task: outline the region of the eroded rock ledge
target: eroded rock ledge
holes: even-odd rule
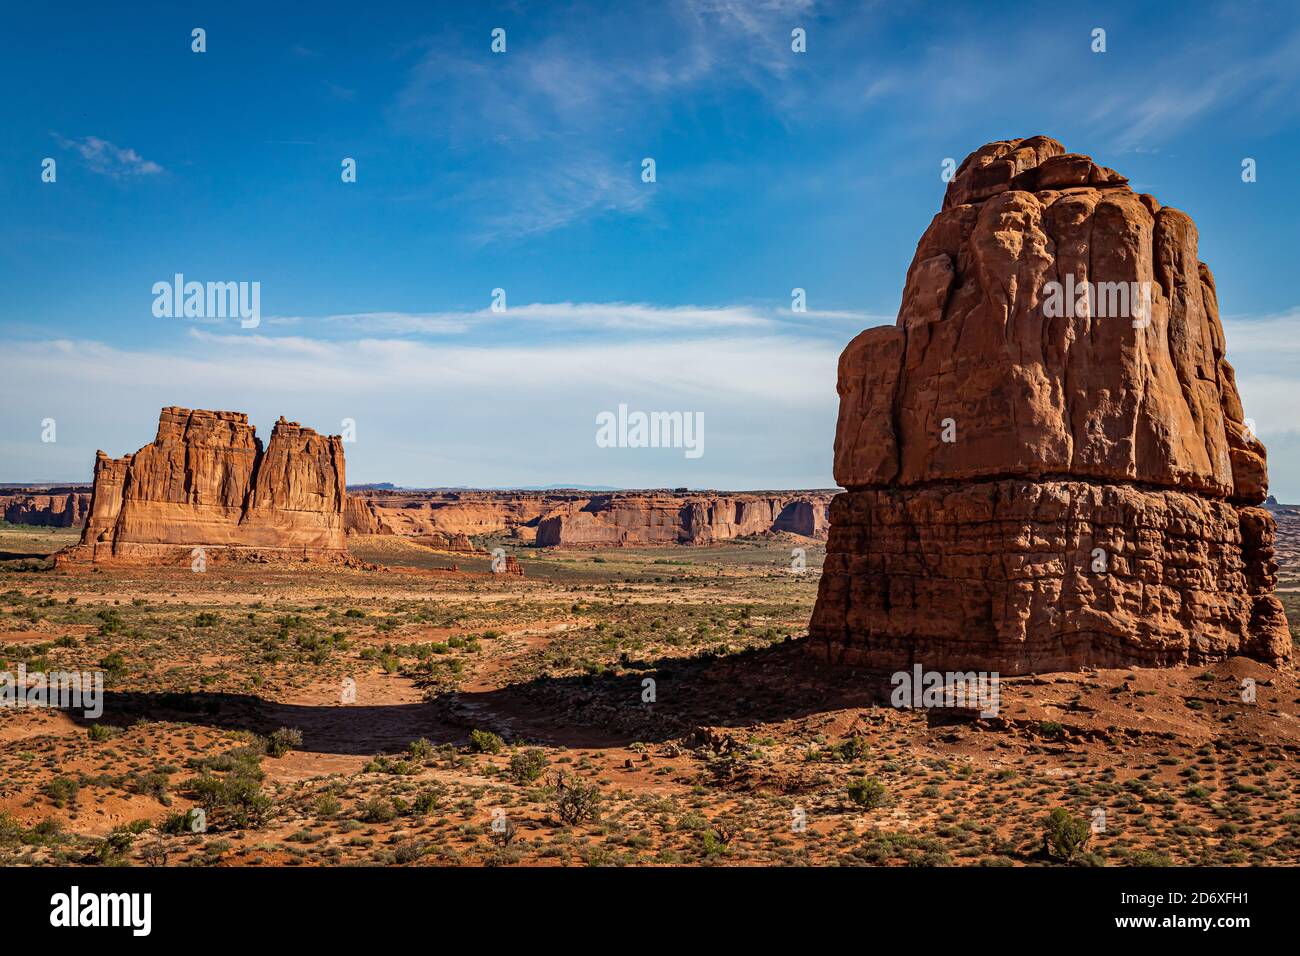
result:
[[[1042,136],[987,144],[964,161],[913,257],[896,325],[865,330],[844,349],[839,370],[840,413],[835,445],[835,479],[848,490],[833,502],[827,561],[810,629],[816,650],[833,658],[879,668],[984,669],[1010,674],[1091,666],[1168,665],[1247,655],[1275,665],[1291,655],[1291,643],[1282,607],[1274,596],[1273,517],[1259,507],[1267,491],[1266,456],[1245,418],[1225,348],[1213,276],[1197,256],[1197,232],[1189,216],[1131,190],[1122,176]],[[1145,291],[1147,307],[1117,309],[1102,297],[1119,288]],[[1094,290],[1062,313],[1052,288]]]

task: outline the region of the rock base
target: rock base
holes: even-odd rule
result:
[[[849,491],[833,499],[827,555],[810,632],[812,649],[833,661],[884,671],[906,670],[918,663],[928,670],[997,672],[1006,676],[1083,668],[1196,664],[1242,655],[1276,666],[1291,654],[1291,639],[1281,604],[1272,594],[1277,568],[1273,553],[1274,520],[1266,510],[1187,493],[1089,481],[1005,479],[908,488]]]

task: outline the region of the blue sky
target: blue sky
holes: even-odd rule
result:
[[[495,486],[565,483],[736,488],[829,487],[836,357],[860,328],[893,320],[914,245],[942,199],[941,164],[994,139],[1047,133],[1129,176],[1134,186],[1192,214],[1201,230],[1201,256],[1213,269],[1244,400],[1270,452],[1278,497],[1300,501],[1300,432],[1294,415],[1300,303],[1294,284],[1300,127],[1300,16],[1285,4],[1087,4],[1056,10],[1043,4],[914,4],[718,2],[608,4],[318,4],[289,13],[250,3],[69,4],[11,9],[1,39],[0,328],[8,353],[0,388],[0,481],[88,479],[96,447],[121,455],[151,440],[158,407],[174,404],[248,411],[263,434],[280,413],[331,433],[352,417],[358,440],[347,447],[350,482]],[[598,449],[594,416],[621,403],[645,410],[704,411],[707,452],[694,460],[673,449]],[[151,285],[180,271],[192,280],[260,281],[262,325],[154,317]],[[808,313],[790,313],[793,287],[807,289]],[[791,28],[807,30],[807,54],[790,52]],[[1258,182],[1241,183],[1241,158],[1257,159]],[[342,158],[357,160],[357,183],[340,182]],[[507,312],[488,312],[493,288],[506,290]],[[493,28],[506,29],[507,53],[490,53]],[[656,159],[657,183],[640,181],[642,158]],[[207,30],[207,52],[191,53],[192,28]],[[40,442],[42,419],[55,418],[59,440]],[[1093,28],[1107,30],[1107,52],[1090,52]],[[57,182],[39,180],[44,157],[57,160]]]

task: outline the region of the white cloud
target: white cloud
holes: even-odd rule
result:
[[[146,160],[133,149],[120,147],[92,135],[80,140],[72,140],[53,134],[60,146],[77,152],[92,171],[114,178],[159,174],[164,169],[155,162]]]
[[[742,306],[706,307],[693,306],[663,307],[637,303],[531,303],[519,306],[508,306],[507,311],[499,313],[487,308],[473,311],[432,313],[374,312],[332,315],[322,321],[374,333],[392,333],[459,334],[484,325],[508,328],[521,334],[540,327],[552,332],[558,330],[596,330],[649,333],[668,332],[700,332],[719,329],[758,328],[774,326],[773,320],[756,309]]]
[[[172,350],[121,349],[91,341],[15,342],[10,350],[10,388],[16,397],[0,428],[0,445],[9,450],[0,466],[0,480],[85,479],[97,447],[119,456],[151,440],[158,409],[166,405],[245,410],[263,430],[280,414],[332,433],[346,416],[358,420],[359,440],[346,449],[351,480],[491,486],[572,482],[626,486],[761,487],[822,487],[828,484],[837,402],[834,385],[839,346],[743,328],[696,338],[482,348],[406,339],[360,338],[335,342],[189,329],[192,348]],[[701,411],[706,417],[706,455],[694,462],[669,449],[602,449],[595,446],[595,415],[622,402],[638,410]],[[61,465],[52,476],[50,450],[39,443],[39,432],[21,426],[48,416],[59,420]],[[85,462],[79,473],[68,473],[67,459]]]

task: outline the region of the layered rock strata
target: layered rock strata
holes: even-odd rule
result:
[[[244,413],[163,408],[154,443],[117,460],[100,451],[97,455],[90,512],[80,544],[62,553],[63,560],[120,561],[169,561],[189,557],[196,547],[224,555],[269,558],[337,559],[346,555],[344,454],[340,437],[323,435],[281,417],[265,449]]]
[[[896,325],[865,330],[840,358],[834,476],[847,491],[832,503],[828,552],[810,630],[814,650],[831,658],[878,669],[990,670],[1014,674],[1094,666],[1171,665],[1246,655],[1275,665],[1291,655],[1289,632],[1275,587],[1274,518],[1260,506],[1268,489],[1265,451],[1246,421],[1225,347],[1213,276],[1197,255],[1197,231],[1189,216],[1130,189],[1124,177],[1044,137],[987,144],[964,160],[913,257]]]
[[[51,488],[0,495],[0,508],[6,523],[51,527],[78,527],[84,525],[88,515],[91,495],[89,491],[76,488]]]

